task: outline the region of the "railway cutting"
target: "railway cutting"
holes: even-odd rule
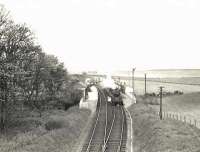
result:
[[[113,104],[107,100],[107,96],[104,92],[103,90],[99,89],[99,95],[96,113],[93,121],[92,128],[91,128],[87,138],[84,145],[83,146],[81,152],[126,152],[127,128],[127,124],[126,121],[125,112],[124,108],[122,104]],[[113,103],[115,99],[113,96],[112,101]],[[116,99],[116,102],[118,102],[118,99]]]

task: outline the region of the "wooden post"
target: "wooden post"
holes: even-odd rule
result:
[[[197,127],[197,122],[195,118],[194,123],[195,127]]]
[[[186,117],[184,115],[184,121],[186,124]]]
[[[160,86],[160,111],[159,116],[160,114],[160,119],[161,121],[163,117],[162,114],[162,92],[164,87],[162,86]]]
[[[146,72],[145,75],[145,97],[147,92],[146,91]]]
[[[134,92],[135,94],[134,85],[134,73],[136,68],[133,68],[132,71],[132,92],[133,90],[132,95],[134,101]]]

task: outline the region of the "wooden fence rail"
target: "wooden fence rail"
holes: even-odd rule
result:
[[[180,122],[186,123],[190,125],[192,125],[199,129],[200,129],[200,121],[191,117],[183,115],[179,113],[173,112],[167,112],[165,111],[161,114],[163,115],[163,119],[172,119],[178,121],[182,121]],[[156,112],[157,115],[159,115],[159,112]]]

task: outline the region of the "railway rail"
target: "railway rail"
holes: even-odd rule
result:
[[[127,126],[126,123],[125,112],[123,106],[112,106],[109,102],[108,104],[107,99],[105,95],[101,89],[99,89],[99,97],[97,107],[96,115],[95,115],[92,127],[86,140],[81,152],[125,152],[126,150]]]

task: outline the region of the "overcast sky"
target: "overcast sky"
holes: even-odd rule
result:
[[[102,70],[129,69],[133,67],[137,67],[137,69],[170,68],[200,68],[200,56],[198,52],[200,51],[200,4],[199,0],[0,0],[11,13],[16,22],[26,22],[36,34],[37,37],[45,52],[58,56],[65,64],[69,70],[90,70],[97,69]]]

